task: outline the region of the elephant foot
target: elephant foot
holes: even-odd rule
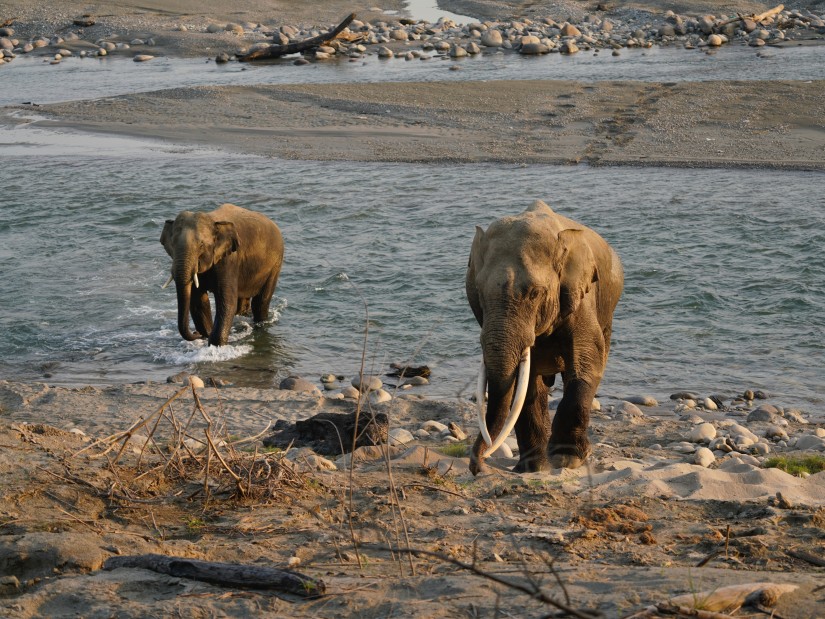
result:
[[[585,445],[578,447],[567,445],[551,445],[549,451],[549,463],[552,468],[562,468],[573,469],[578,468],[584,464],[592,452],[589,441]]]
[[[534,458],[521,458],[513,469],[514,472],[521,473],[527,473],[545,471],[552,468],[550,461],[545,458],[541,458],[541,459],[533,457]]]

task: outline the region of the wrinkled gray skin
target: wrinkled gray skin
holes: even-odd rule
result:
[[[519,363],[525,348],[531,348],[531,365],[525,402],[515,428],[521,458],[514,470],[521,472],[580,467],[592,450],[587,436],[590,407],[606,365],[610,343],[613,313],[623,289],[623,270],[618,256],[598,234],[580,224],[553,212],[546,204],[538,200],[522,214],[494,221],[486,232],[477,226],[466,275],[466,293],[474,314],[481,327],[481,343],[488,381],[487,427],[493,441],[501,430],[513,399]],[[565,391],[551,424],[548,406],[548,389],[559,372],[562,376]],[[483,470],[484,441],[480,433],[472,450],[470,468],[475,475]]]
[[[182,211],[175,220],[166,220],[160,241],[172,259],[172,274],[176,286],[178,306],[178,329],[183,338],[190,341],[208,337],[210,345],[226,345],[235,313],[246,313],[251,309],[254,321],[259,324],[267,318],[271,299],[275,290],[283,259],[283,240],[278,226],[265,216],[231,204],[224,204],[210,213]],[[213,322],[209,296],[210,291],[214,295],[216,310]],[[196,330],[190,331],[189,319],[190,313]],[[194,276],[197,271],[199,287],[195,287]]]

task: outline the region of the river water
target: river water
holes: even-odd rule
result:
[[[356,374],[365,349],[367,371],[382,373],[390,362],[426,363],[433,368],[433,383],[420,392],[437,398],[469,394],[479,354],[478,330],[464,296],[463,277],[474,227],[522,210],[537,198],[596,229],[617,249],[626,267],[626,290],[615,316],[613,349],[601,393],[608,395],[650,393],[660,398],[682,388],[729,396],[749,388],[766,390],[777,403],[820,412],[825,404],[825,255],[825,174],[815,172],[483,165],[412,165],[281,161],[132,140],[22,128],[0,129],[2,205],[0,227],[0,377],[74,385],[162,379],[184,369],[243,385],[272,386],[293,372],[314,380],[322,373]],[[454,72],[446,61],[331,63],[327,65],[246,67],[161,58],[142,65],[123,60],[76,59],[56,67],[23,57],[3,67],[0,103],[60,101],[185,85],[375,80],[494,79],[747,79],[758,65],[759,77],[771,79],[823,79],[825,67],[812,47],[766,51],[767,59],[748,49],[730,47],[713,55],[676,49],[624,50],[619,58],[583,54],[525,59],[511,54],[467,60]],[[262,212],[277,220],[285,236],[286,258],[269,323],[260,330],[237,318],[230,345],[219,349],[182,341],[176,331],[174,289],[161,290],[171,262],[158,241],[163,222],[184,209],[209,210],[226,200]]]

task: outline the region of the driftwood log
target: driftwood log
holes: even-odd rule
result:
[[[110,557],[103,565],[103,570],[113,570],[119,568],[141,568],[176,577],[191,579],[229,587],[235,587],[274,590],[304,597],[316,597],[325,594],[325,585],[322,580],[314,579],[296,572],[269,567],[205,561],[155,554],[120,556]]]
[[[245,62],[274,59],[290,54],[299,53],[315,48],[336,38],[355,18],[357,14],[353,13],[348,16],[337,26],[333,29],[323,34],[300,41],[283,45],[270,45],[267,47],[254,50],[244,55],[237,56],[239,61]]]
[[[749,19],[758,24],[780,13],[784,8],[784,4],[780,4],[773,8],[760,14],[745,15],[739,14],[735,17],[719,23],[714,26],[717,29],[734,22]]]
[[[765,607],[770,608],[776,605],[783,594],[795,591],[799,586],[793,585],[764,582],[721,587],[715,590],[681,595],[670,599],[666,602],[651,606],[641,611],[625,617],[625,619],[653,619],[665,616],[674,616],[695,617],[699,619],[720,619],[724,617],[730,617],[732,613],[743,607]]]

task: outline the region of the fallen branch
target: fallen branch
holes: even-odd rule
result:
[[[205,561],[154,554],[122,556],[109,557],[103,565],[103,570],[112,570],[120,568],[135,568],[146,569],[171,576],[201,581],[224,586],[276,590],[304,597],[319,597],[325,593],[326,585],[322,580],[315,579],[296,572],[269,567]]]
[[[728,616],[742,607],[755,606],[774,607],[782,595],[796,590],[799,586],[764,582],[721,587],[712,591],[685,594],[671,598],[667,602],[649,606],[641,611],[625,617],[625,619],[651,619],[678,613],[677,616],[694,617],[702,619],[715,619]]]
[[[784,551],[786,555],[799,559],[820,567],[825,567],[825,558],[813,554],[808,552],[794,549]]]
[[[737,17],[731,18],[722,22],[715,24],[713,28],[717,29],[734,22],[749,19],[757,23],[761,23],[769,18],[774,16],[781,12],[784,8],[784,4],[780,4],[775,7],[758,15],[756,14],[746,15],[738,14]]]
[[[257,49],[244,55],[237,56],[239,61],[244,62],[273,59],[286,55],[303,52],[319,46],[336,38],[355,18],[356,14],[352,13],[333,29],[318,36],[309,38],[299,42],[290,43],[286,45],[269,45],[268,47]]]

